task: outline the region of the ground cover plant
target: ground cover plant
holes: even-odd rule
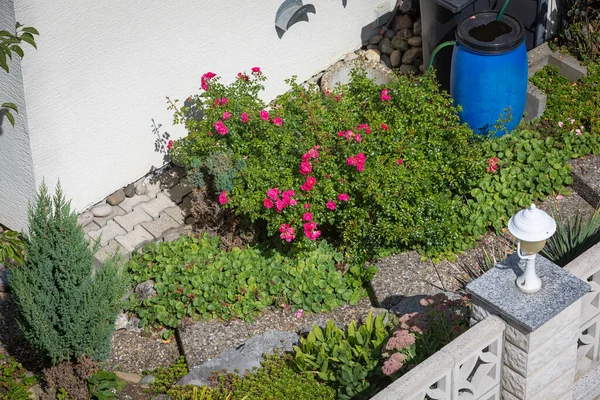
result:
[[[165,242],[147,246],[142,253],[134,255],[127,267],[134,285],[152,279],[158,296],[140,301],[132,294],[127,308],[138,313],[143,325],[163,326],[169,328],[175,328],[183,317],[190,317],[197,320],[215,318],[226,320],[237,318],[249,321],[268,306],[291,306],[294,310],[301,309],[314,312],[325,311],[348,303],[355,304],[363,294],[362,279],[351,272],[342,273],[335,268],[342,260],[342,255],[326,242],[322,240],[316,248],[286,255],[270,250],[261,250],[257,248],[235,249],[226,252],[220,248],[220,238],[205,234],[200,237],[183,237],[174,242]]]
[[[4,354],[0,353],[0,400],[28,400],[30,397],[29,388],[36,383],[36,376],[27,376],[27,371],[14,358],[5,356]]]

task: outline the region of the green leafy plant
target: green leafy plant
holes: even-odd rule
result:
[[[540,70],[531,78],[531,82],[547,95],[547,105],[539,127],[545,135],[553,137],[557,140],[556,146],[573,158],[581,157],[588,154],[600,154],[600,104],[600,99],[597,95],[600,91],[600,66],[597,62],[593,62],[588,65],[588,75],[576,83],[572,83],[565,77],[560,74],[558,68],[551,66],[547,66]]]
[[[4,354],[0,353],[0,400],[28,400],[30,397],[29,388],[36,383],[36,376],[27,376],[27,371],[14,358],[10,357],[7,358]]]
[[[600,241],[600,208],[589,217],[584,217],[582,213],[578,212],[573,216],[569,216],[565,218],[561,218],[556,210],[553,215],[557,225],[556,233],[548,239],[545,247],[541,250],[541,254],[553,262],[560,266],[565,266]]]
[[[77,214],[72,211],[58,183],[53,199],[48,192],[46,186],[42,183],[34,205],[29,207],[29,225],[30,235],[27,247],[27,259],[24,265],[10,269],[9,283],[20,314],[22,330],[27,340],[36,348],[49,357],[53,364],[85,355],[101,360],[109,356],[110,349],[110,339],[125,288],[115,258],[108,260],[101,269],[94,271],[93,262],[93,253],[84,237],[83,229],[77,222]]]
[[[13,263],[17,265],[23,264],[25,259],[25,254],[26,244],[21,234],[10,230],[6,230],[0,233],[0,265],[2,264]]]
[[[217,318],[227,320],[233,318],[250,320],[268,306],[278,306],[283,303],[291,305],[295,309],[318,312],[346,304],[355,304],[364,292],[361,278],[349,271],[343,274],[336,270],[336,265],[343,257],[324,241],[314,249],[284,256],[274,251],[263,252],[255,248],[240,249],[234,248],[228,252],[219,249],[220,239],[204,234],[201,238],[183,237],[173,242],[165,242],[145,247],[143,253],[134,255],[127,267],[134,284],[152,279],[158,296],[140,301],[134,295],[130,298],[128,308],[138,314],[143,324],[173,328],[185,317],[200,319]]]
[[[88,379],[89,389],[92,399],[99,400],[110,400],[116,398],[116,394],[124,388],[125,382],[119,380],[114,372],[99,370]]]
[[[155,379],[150,385],[151,391],[156,394],[164,394],[178,381],[182,378],[189,372],[184,357],[180,356],[173,364],[167,367],[159,367],[151,371],[150,370],[144,371],[144,375],[152,375]]]
[[[8,62],[13,58],[13,53],[21,58],[24,58],[24,52],[21,46],[23,42],[27,43],[36,48],[35,37],[34,35],[39,35],[39,33],[34,27],[25,27],[17,21],[14,33],[4,30],[0,30],[0,67],[9,73],[9,67]],[[18,107],[13,103],[8,102],[0,104],[0,112],[5,116],[14,127],[15,123],[14,116],[11,114],[10,109],[18,114]]]
[[[351,322],[346,331],[337,327],[331,319],[323,330],[316,325],[306,338],[301,338],[299,346],[294,346],[295,354],[294,362],[299,371],[315,373],[317,377],[337,390],[338,399],[349,399],[368,396],[376,391],[376,382],[381,373],[379,366],[382,350],[392,331],[392,325],[384,323],[386,312],[375,317],[370,313],[364,324],[357,328],[356,321]]]
[[[521,208],[528,207],[532,202],[545,199],[549,195],[557,193],[568,194],[565,185],[571,184],[570,167],[564,163],[569,159],[569,155],[555,147],[557,141],[551,137],[542,139],[536,131],[519,131],[492,141],[484,140],[481,145],[485,152],[488,165],[487,172],[470,193],[464,212],[465,218],[471,221],[465,226],[471,234],[477,236],[485,234],[490,225],[498,232],[507,226],[509,218]]]

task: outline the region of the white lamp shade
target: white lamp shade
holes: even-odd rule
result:
[[[545,240],[552,236],[556,230],[556,223],[552,217],[532,204],[529,208],[520,211],[509,219],[508,228],[511,234],[519,240],[530,242],[536,242]]]

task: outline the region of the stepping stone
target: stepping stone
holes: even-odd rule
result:
[[[119,224],[124,229],[128,232],[131,232],[136,226],[148,221],[152,221],[154,219],[138,206],[133,211],[126,214],[122,216],[115,217],[115,222]]]
[[[158,219],[152,221],[141,223],[142,227],[152,234],[156,239],[161,239],[167,231],[178,227],[180,224],[172,218],[166,213],[161,213]]]
[[[153,241],[154,237],[145,229],[141,226],[135,226],[132,231],[124,235],[115,237],[115,240],[128,251],[132,252],[140,248],[144,245]]]
[[[590,156],[570,161],[572,167],[573,189],[593,207],[597,209],[600,205],[600,156]]]
[[[105,226],[101,229],[94,231],[88,233],[89,237],[95,241],[99,238],[101,239],[100,246],[105,247],[111,239],[113,239],[118,236],[126,234],[126,231],[114,221],[108,221]]]

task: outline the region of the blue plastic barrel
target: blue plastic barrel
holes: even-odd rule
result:
[[[525,109],[528,75],[528,66],[524,27],[514,18],[505,14],[500,22],[495,21],[497,12],[485,12],[476,14],[460,23],[456,33],[457,44],[454,48],[452,61],[450,91],[456,105],[460,105],[463,109],[459,113],[461,120],[466,123],[478,134],[487,135],[496,130],[495,126],[499,121],[504,120],[503,126],[508,133],[519,124]],[[495,132],[497,137],[507,133],[503,130]]]

